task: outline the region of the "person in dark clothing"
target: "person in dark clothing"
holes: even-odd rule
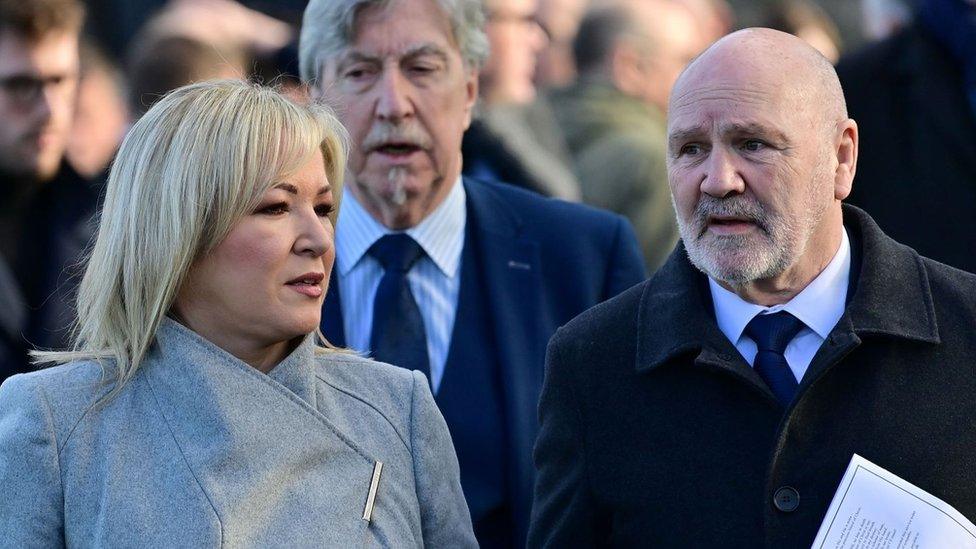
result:
[[[924,0],[919,4],[914,22],[890,38],[843,58],[837,67],[851,116],[857,120],[865,144],[858,165],[857,183],[848,201],[865,209],[890,236],[933,259],[976,273],[976,247],[973,243],[972,223],[976,216],[976,3],[964,0]]]
[[[829,61],[799,38],[769,29],[749,29],[724,37],[689,66],[674,87],[668,115],[668,171],[682,239],[666,263],[650,280],[580,315],[558,331],[550,342],[540,408],[540,430],[534,453],[538,473],[528,546],[534,547],[805,547],[812,544],[852,457],[857,454],[948,503],[970,520],[976,518],[976,422],[976,384],[972,358],[976,352],[976,276],[925,258],[885,235],[863,210],[843,204],[854,182],[858,156],[858,125],[847,115],[840,84]]]
[[[31,369],[27,352],[32,347],[62,347],[66,341],[65,336],[73,318],[72,306],[75,283],[68,268],[77,264],[92,233],[90,219],[97,203],[98,189],[84,180],[63,159],[73,116],[79,73],[79,36],[85,9],[75,0],[0,0],[0,120],[0,256],[0,381],[13,374]]]

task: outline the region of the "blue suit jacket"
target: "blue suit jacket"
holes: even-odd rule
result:
[[[490,305],[490,323],[496,333],[498,360],[501,369],[507,433],[516,541],[524,545],[531,505],[534,476],[531,453],[538,429],[537,406],[541,389],[547,342],[557,328],[585,310],[644,280],[646,276],[644,264],[632,227],[622,216],[581,205],[547,198],[507,185],[463,178],[467,199],[467,222],[477,235],[473,244],[484,268],[481,274]],[[324,305],[322,329],[329,341],[338,346],[345,345],[336,271],[333,276]],[[467,282],[462,278],[462,293]]]

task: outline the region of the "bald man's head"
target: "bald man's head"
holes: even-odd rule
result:
[[[676,82],[672,94],[672,103],[688,100],[687,93],[709,85],[723,85],[743,79],[753,82],[755,86],[781,90],[784,100],[790,101],[793,107],[806,111],[830,123],[839,122],[848,118],[846,104],[840,82],[833,66],[821,53],[805,42],[790,34],[766,28],[749,28],[728,35],[713,44],[688,65]]]
[[[842,89],[832,66],[820,53],[793,35],[767,29],[749,29],[732,34],[716,42],[686,68],[672,90],[668,116],[668,171],[681,234],[691,260],[706,273],[738,291],[765,284],[779,292],[800,282],[805,286],[827,263],[839,246],[842,223],[840,202],[850,193],[857,157],[857,126],[847,115]]]

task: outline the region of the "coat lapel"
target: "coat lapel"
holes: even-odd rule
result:
[[[863,337],[892,337],[910,340],[925,344],[937,344],[941,342],[931,289],[921,257],[914,250],[889,239],[866,213],[855,207],[844,205],[844,224],[851,236],[853,257],[857,264],[852,270],[847,310],[817,353],[801,383],[801,391],[818,380],[844,357],[860,345]]]
[[[190,470],[221,520],[225,544],[234,545],[289,544],[288,540],[297,541],[295,532],[286,531],[282,525],[305,523],[323,545],[365,537],[362,505],[369,490],[375,460],[315,408],[314,348],[310,337],[269,375],[262,374],[168,318],[158,330],[157,343],[141,370],[157,400],[160,412]]]
[[[545,354],[548,337],[544,327],[553,323],[542,303],[543,291],[538,243],[522,236],[522,221],[494,193],[490,187],[473,180],[464,179],[468,204],[468,222],[474,225],[478,255],[481,259],[491,325],[495,335],[509,438],[510,462],[514,468],[515,490],[514,502],[531,501],[533,469],[528,449],[532,448],[537,430],[536,419],[537,398],[541,388],[544,365],[539,361]],[[528,516],[528,509],[515,509],[515,516]]]
[[[638,336],[636,358],[637,372],[649,372],[684,355],[693,355],[695,367],[706,368],[731,377],[756,391],[759,396],[776,403],[775,397],[764,382],[719,329],[714,319],[714,308],[703,275],[689,263],[683,244],[679,243],[664,266],[646,283],[638,313]]]

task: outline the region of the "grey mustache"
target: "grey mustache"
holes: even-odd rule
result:
[[[414,145],[422,149],[430,148],[430,139],[426,132],[416,124],[394,124],[386,122],[377,122],[372,126],[363,143],[363,149],[372,150],[387,144],[393,143]]]
[[[699,236],[703,235],[707,228],[707,221],[710,216],[739,217],[747,219],[753,222],[762,230],[768,233],[768,217],[762,205],[757,201],[740,195],[734,198],[719,199],[705,194],[699,201],[694,212],[695,223],[699,230]]]

